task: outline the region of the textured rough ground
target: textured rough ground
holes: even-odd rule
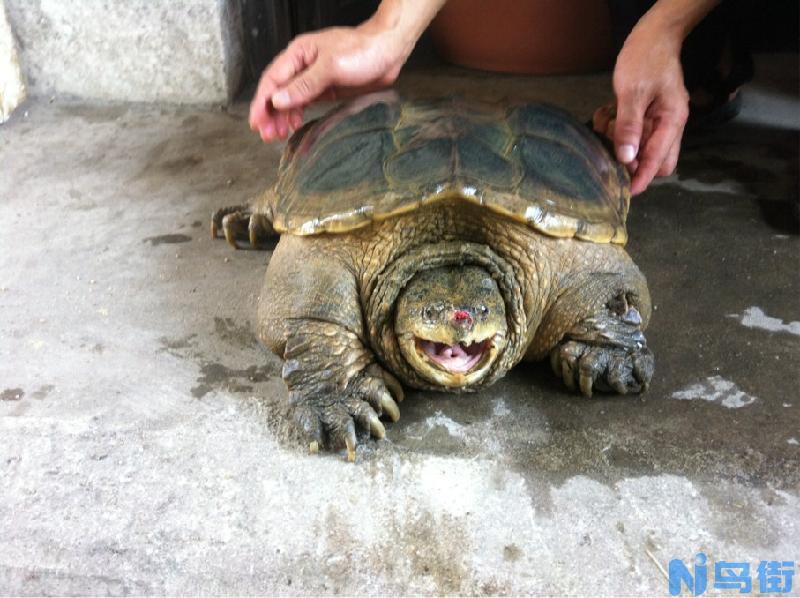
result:
[[[0,129],[0,472],[0,594],[283,593],[667,594],[666,582],[656,565],[704,551],[713,558],[757,562],[762,559],[800,560],[800,279],[800,244],[791,220],[797,208],[799,112],[794,62],[772,60],[759,85],[750,89],[743,116],[723,131],[688,140],[678,173],[633,202],[629,250],[648,277],[657,309],[647,336],[658,359],[653,388],[642,398],[583,399],[566,394],[545,366],[524,367],[479,395],[458,397],[413,392],[385,441],[364,446],[354,467],[338,456],[308,456],[288,439],[279,418],[284,393],[277,360],[258,345],[252,332],[256,300],[269,252],[237,252],[208,238],[207,220],[212,208],[246,199],[273,176],[281,148],[262,146],[246,128],[243,105],[228,112],[137,106],[82,106],[63,101],[30,103]],[[460,91],[477,95],[521,95],[554,101],[585,117],[604,98],[605,78],[522,80],[451,73],[413,73],[401,83],[408,90]]]

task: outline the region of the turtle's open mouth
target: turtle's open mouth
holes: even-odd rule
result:
[[[427,339],[412,333],[407,333],[397,337],[401,351],[407,362],[418,374],[439,387],[466,389],[484,378],[506,345],[505,335],[499,332],[491,333],[487,336],[480,340],[466,338],[460,342],[437,340]]]
[[[416,344],[418,351],[422,352],[428,359],[446,371],[457,373],[464,373],[468,372],[481,362],[491,346],[491,339],[469,343],[458,343],[450,345],[416,337]]]

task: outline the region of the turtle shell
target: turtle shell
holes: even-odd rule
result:
[[[625,243],[627,236],[625,224],[629,203],[629,177],[624,167],[614,161],[595,134],[565,111],[546,104],[496,104],[467,101],[459,97],[433,100],[400,100],[393,92],[368,95],[334,110],[301,128],[291,139],[280,163],[278,183],[265,197],[276,231],[301,235],[344,232],[441,200],[457,197],[524,223],[547,235],[599,242]]]

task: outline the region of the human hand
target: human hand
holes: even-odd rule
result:
[[[287,138],[290,129],[301,127],[304,107],[316,100],[333,99],[386,87],[394,82],[410,51],[398,38],[370,20],[360,26],[352,28],[331,28],[299,36],[265,69],[250,107],[249,121],[251,129],[258,132],[264,142]]]
[[[616,101],[596,110],[593,117],[593,126],[596,131],[607,136],[614,144],[618,160],[627,166],[632,176],[631,192],[635,195],[644,191],[656,176],[668,176],[674,171],[678,160],[683,132],[688,115],[689,96],[683,81],[680,53],[683,38],[643,19],[630,34],[617,58],[613,79],[613,85]]]

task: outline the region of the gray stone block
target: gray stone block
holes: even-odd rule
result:
[[[0,0],[0,123],[5,122],[13,111],[25,98],[26,90],[22,76],[16,44],[6,15],[4,1]]]
[[[243,63],[239,4],[233,0],[32,0],[7,0],[10,23],[19,41],[22,61],[31,92],[35,95],[65,94],[99,100],[207,103],[227,102],[237,92]]]

